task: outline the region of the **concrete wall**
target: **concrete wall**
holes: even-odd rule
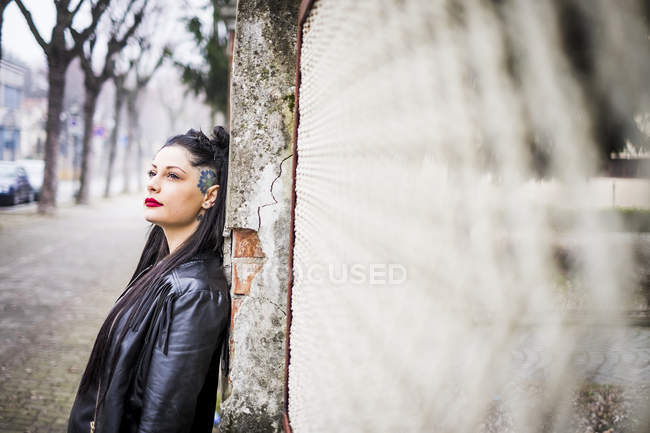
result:
[[[239,0],[237,7],[237,19],[231,82],[231,157],[226,228],[232,230],[231,265],[233,312],[229,385],[222,408],[221,432],[257,432],[282,431],[286,310],[290,217],[291,175],[291,158],[295,85],[296,43],[298,1],[265,1]]]

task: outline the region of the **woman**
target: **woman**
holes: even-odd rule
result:
[[[152,225],[137,267],[126,289],[117,300],[98,334],[72,408],[68,426],[68,433],[167,432],[211,432],[213,425],[220,355],[224,361],[222,370],[227,372],[228,336],[230,297],[222,266],[222,254],[228,160],[229,136],[222,127],[216,127],[213,140],[194,130],[172,137],[158,151],[148,170],[147,196],[144,200],[144,216]]]

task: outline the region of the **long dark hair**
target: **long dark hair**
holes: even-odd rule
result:
[[[195,255],[206,252],[213,252],[223,264],[223,235],[225,216],[229,150],[229,135],[222,126],[216,126],[213,131],[213,139],[209,138],[200,131],[190,129],[187,133],[170,137],[159,150],[168,146],[182,146],[191,153],[190,162],[193,167],[209,167],[215,170],[217,182],[219,188],[214,205],[207,210],[194,233],[190,236],[171,254],[163,230],[160,226],[152,224],[138,264],[126,288],[117,300],[102,326],[95,341],[90,357],[79,386],[79,392],[86,392],[92,384],[97,384],[104,370],[108,366],[109,380],[118,357],[120,345],[127,331],[132,328],[137,328],[142,317],[153,306],[161,291],[161,282],[164,276],[177,266],[192,259]],[[113,323],[120,320],[130,308],[130,312],[120,334],[115,338],[112,332]],[[108,364],[108,347],[114,347],[115,351]]]

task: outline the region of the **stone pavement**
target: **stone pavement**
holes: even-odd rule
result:
[[[0,433],[13,432],[25,433],[64,432],[75,393],[97,332],[108,311],[131,277],[144,244],[148,224],[142,217],[142,193],[103,200],[98,198],[89,206],[60,205],[56,217],[37,216],[35,204],[0,209],[0,366]]]

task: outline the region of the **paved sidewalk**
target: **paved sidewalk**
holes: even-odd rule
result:
[[[142,217],[141,193],[104,200],[98,198],[89,206],[60,205],[56,217],[37,216],[35,204],[0,209],[0,338],[0,432],[64,432],[76,390],[97,332],[110,307],[121,292],[133,272],[144,243],[148,223]]]

